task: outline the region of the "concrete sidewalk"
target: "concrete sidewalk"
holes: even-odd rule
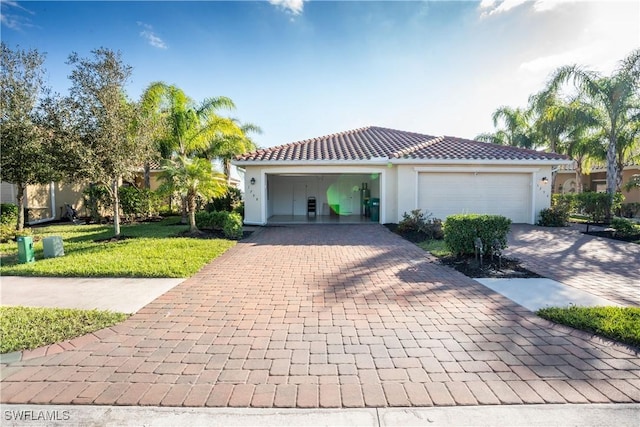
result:
[[[80,278],[3,276],[0,280],[0,304],[10,306],[52,307],[63,308],[92,309],[108,310],[126,313],[135,313],[143,307],[185,280],[181,278],[142,278]]]
[[[3,405],[3,425],[10,426],[34,425],[63,426],[73,425],[166,426],[182,425],[203,426],[318,426],[380,427],[385,426],[457,426],[462,425],[485,426],[600,426],[604,425],[637,426],[640,418],[640,404],[598,404],[576,405],[557,405],[464,406],[460,407],[333,409],[276,409],[188,408],[130,407],[125,406]],[[50,420],[40,423],[36,422],[46,417]]]

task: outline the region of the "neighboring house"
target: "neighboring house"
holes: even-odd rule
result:
[[[555,191],[560,194],[569,193],[577,192],[577,179],[574,165],[567,165],[558,170],[555,181]],[[590,173],[582,175],[583,190],[587,190],[599,192],[606,192],[606,167],[602,166],[598,166],[591,169]],[[632,176],[640,174],[640,165],[626,165],[623,170],[623,186],[631,180]],[[624,203],[640,203],[640,188],[634,188],[627,192],[623,187],[622,193],[625,197]]]
[[[53,182],[45,185],[28,185],[26,189],[25,200],[28,215],[26,219],[29,225],[34,225],[39,223],[61,219],[65,211],[65,205],[68,204],[76,210],[79,216],[88,216],[89,212],[85,209],[83,191],[89,183],[64,184]],[[16,203],[17,187],[9,182],[1,182],[0,197],[2,203]],[[162,170],[159,162],[152,162],[150,172],[150,190],[157,190],[161,183],[159,176]],[[144,168],[136,170],[131,183],[139,188],[144,188]],[[231,185],[240,187],[243,178],[234,166],[231,170]]]
[[[449,215],[459,213],[501,214],[518,223],[535,223],[541,210],[550,206],[552,168],[571,163],[567,156],[446,136],[437,137],[378,127],[367,127],[261,150],[237,157],[233,163],[245,170],[245,223],[261,225],[288,220],[292,222],[351,218],[355,221],[375,219],[362,205],[363,196],[380,200],[379,223],[398,223],[404,214],[418,208],[443,220]],[[318,217],[308,214],[309,197],[314,198]]]

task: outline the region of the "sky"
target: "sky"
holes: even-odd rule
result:
[[[178,86],[197,102],[212,96],[230,96],[237,110],[225,114],[260,126],[264,133],[253,137],[260,147],[268,147],[367,126],[380,126],[437,136],[445,135],[469,138],[494,130],[490,115],[501,105],[525,106],[529,96],[541,89],[557,66],[576,64],[609,75],[626,55],[640,46],[640,1],[506,0],[459,1],[333,1],[277,0],[251,1],[122,1],[46,2],[1,0],[1,38],[10,48],[35,49],[46,54],[47,83],[58,93],[68,94],[70,66],[65,63],[72,52],[88,58],[93,50],[103,47],[121,51],[123,61],[134,68],[126,89],[130,99],[138,99],[150,82],[161,81]]]

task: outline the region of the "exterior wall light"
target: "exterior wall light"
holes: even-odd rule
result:
[[[256,181],[256,180],[253,176],[250,181],[251,185],[255,185]]]
[[[548,183],[548,179],[546,176],[542,178],[542,182],[543,184],[547,184]]]

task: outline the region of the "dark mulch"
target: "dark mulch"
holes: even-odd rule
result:
[[[451,267],[465,275],[472,278],[539,278],[544,277],[522,267],[519,260],[503,257],[500,261],[496,256],[492,261],[489,257],[482,260],[482,265],[473,257],[462,257],[451,256],[438,259],[441,263]]]
[[[430,237],[426,233],[416,232],[402,232],[402,233],[398,231],[398,224],[391,223],[387,223],[383,225],[392,232],[399,235],[405,239],[413,243],[419,243],[429,239]]]
[[[464,257],[451,256],[439,258],[439,262],[455,269],[465,275],[472,278],[540,278],[541,276],[522,267],[519,260],[515,259],[502,257],[501,259],[495,256],[493,260],[489,257],[483,258],[482,266],[474,256]],[[405,239],[414,243],[419,243],[429,239],[431,237],[423,233],[414,232],[404,233],[397,232],[397,224],[390,223],[383,225],[391,231],[399,235]]]
[[[221,230],[205,229],[201,229],[197,232],[193,233],[189,230],[176,234],[176,237],[184,237],[204,239],[228,239]],[[248,238],[254,231],[243,231],[243,235],[240,240]]]

